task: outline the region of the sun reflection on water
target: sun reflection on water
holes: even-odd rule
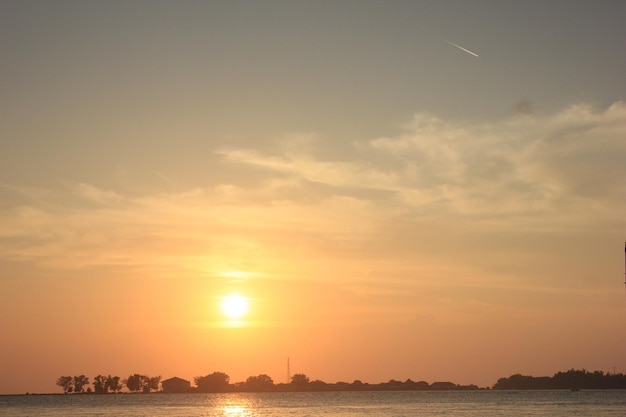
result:
[[[223,415],[228,417],[232,417],[245,416],[250,414],[246,411],[248,411],[245,407],[239,406],[227,406],[222,409],[223,413]]]
[[[216,407],[216,411],[218,411],[218,416],[227,417],[250,417],[256,415],[254,411],[254,402],[246,398],[239,397],[237,398],[229,398],[224,401]]]

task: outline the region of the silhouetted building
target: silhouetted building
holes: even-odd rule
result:
[[[168,379],[161,382],[162,386],[163,392],[168,393],[181,393],[190,392],[190,381],[185,380],[181,378],[173,377]]]

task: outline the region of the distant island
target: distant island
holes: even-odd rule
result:
[[[579,370],[572,369],[565,372],[559,372],[550,377],[538,377],[515,374],[507,378],[500,378],[492,388],[481,388],[475,385],[460,385],[450,382],[438,382],[414,381],[410,379],[403,381],[391,380],[387,382],[372,384],[360,381],[328,383],[320,380],[311,381],[309,377],[301,373],[292,375],[289,383],[276,383],[266,374],[248,377],[245,381],[230,384],[230,376],[223,372],[214,372],[208,375],[195,377],[194,382],[196,386],[192,387],[190,381],[177,377],[173,377],[162,381],[160,376],[152,377],[135,373],[124,380],[117,376],[97,375],[92,382],[93,390],[89,385],[89,378],[84,375],[76,376],[60,376],[55,383],[63,389],[64,394],[99,394],[120,393],[125,388],[132,393],[151,393],[156,392],[175,393],[274,392],[368,391],[426,391],[491,389],[498,390],[543,390],[566,389],[570,390],[591,389],[626,389],[626,375],[599,371],[590,372],[583,369]]]
[[[541,377],[525,376],[520,374],[516,374],[506,378],[500,378],[493,387],[493,389],[502,390],[543,390],[566,389],[574,390],[585,389],[626,389],[626,378],[625,374],[607,373],[600,371],[589,372],[585,370],[575,370],[574,369],[564,372],[559,372],[550,377]]]

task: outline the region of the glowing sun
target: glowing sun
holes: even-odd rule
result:
[[[248,313],[249,307],[249,300],[245,297],[238,294],[232,294],[221,298],[220,309],[223,315],[227,318],[233,320],[241,319]]]

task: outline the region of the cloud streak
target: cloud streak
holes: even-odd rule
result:
[[[448,40],[444,39],[445,42],[463,51],[476,57],[479,57],[479,55],[467,49],[462,47],[459,45]]]

